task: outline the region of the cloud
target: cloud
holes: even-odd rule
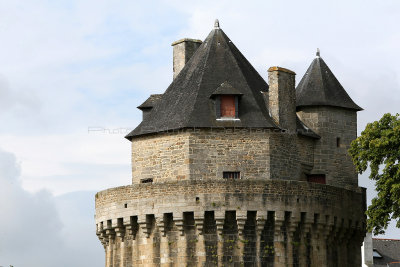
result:
[[[19,180],[20,168],[14,155],[0,149],[0,266],[20,266],[39,267],[100,266],[104,265],[101,255],[103,251],[95,235],[93,223],[94,197],[94,192],[81,193],[78,198],[74,195],[55,198],[48,192],[43,190],[34,194],[26,191],[22,188]],[[88,254],[83,255],[83,251]]]
[[[104,266],[104,249],[97,237],[95,233],[94,210],[95,210],[94,201],[95,191],[80,191],[62,195],[55,198],[55,202],[64,226],[61,232],[66,248],[63,252],[64,255],[58,261],[62,262],[64,266],[68,267],[72,266],[77,267],[85,267],[89,266],[100,267]],[[60,264],[52,266],[60,266]]]
[[[0,135],[3,148],[9,151],[13,151],[20,161],[22,167],[22,187],[28,191],[35,192],[44,188],[57,195],[83,190],[99,190],[131,183],[131,167],[130,142],[123,137],[129,129],[118,126],[102,126],[104,127],[84,128],[79,132],[66,134],[30,135],[23,137],[11,135]]]
[[[0,74],[0,115],[6,113],[12,113],[17,114],[20,116],[27,116],[30,112],[36,111],[40,109],[40,102],[36,95],[31,91],[27,90],[23,90],[20,88],[11,89],[9,83],[6,78],[6,77]]]
[[[46,255],[59,255],[62,249],[63,243],[60,231],[62,224],[57,213],[52,196],[48,192],[44,191],[33,194],[23,190],[18,179],[20,171],[15,156],[7,152],[0,150],[0,212],[1,216],[0,225],[0,264],[7,266],[9,265],[22,266],[55,266],[56,261]]]
[[[58,133],[76,130],[98,122],[103,124],[130,122],[132,117],[141,115],[132,104],[143,101],[152,93],[163,89],[172,77],[172,68],[169,64],[172,40],[166,32],[175,29],[179,20],[171,20],[167,18],[175,12],[165,4],[148,3],[144,4],[128,3],[121,1],[111,4],[106,1],[80,1],[56,2],[40,1],[33,3],[18,0],[11,2],[0,2],[0,9],[8,11],[0,13],[0,34],[4,40],[0,54],[1,61],[0,66],[0,97],[0,115],[3,124],[9,125],[7,132],[22,136],[28,128],[29,135],[47,133]],[[17,109],[21,104],[33,107],[22,116]],[[150,13],[155,16],[150,20],[146,16]],[[2,82],[5,76],[8,84]],[[9,112],[3,113],[6,106]]]

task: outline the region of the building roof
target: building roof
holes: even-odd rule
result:
[[[379,253],[382,257],[374,257],[374,266],[396,266],[400,265],[399,263],[396,263],[399,265],[392,264],[386,265],[389,263],[394,262],[400,262],[400,240],[398,239],[385,239],[373,238],[372,240],[373,246],[373,250]]]
[[[304,106],[330,106],[346,108],[358,111],[362,110],[350,97],[324,61],[320,56],[318,50],[316,58],[312,62],[307,71],[296,88],[296,104],[297,108]]]
[[[305,125],[299,118],[300,117],[296,116],[296,125],[297,133],[304,136],[310,137],[316,139],[320,139],[321,137],[312,130]]]
[[[173,81],[162,96],[146,119],[130,133],[125,137],[130,140],[135,136],[152,133],[190,127],[244,127],[277,128],[269,114],[262,92],[267,92],[269,86],[223,31],[216,22],[215,27],[186,64],[179,74]],[[239,114],[240,120],[224,121],[216,121],[215,99],[211,97],[219,87],[223,86],[229,84],[229,89],[241,94],[239,106]]]
[[[137,108],[142,110],[144,109],[148,109],[153,108],[156,103],[161,99],[162,95],[163,94],[153,94],[145,100],[142,104],[137,107]]]
[[[244,95],[239,90],[231,86],[228,82],[223,82],[212,94],[212,96],[219,95]]]

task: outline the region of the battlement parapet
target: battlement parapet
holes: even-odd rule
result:
[[[213,210],[258,210],[280,210],[317,213],[321,212],[340,215],[345,214],[350,217],[359,218],[360,209],[356,204],[365,199],[365,188],[350,190],[327,185],[306,182],[269,180],[230,180],[222,180],[202,181],[197,180],[191,181],[169,182],[153,184],[137,184],[104,190],[96,194],[96,222],[98,223],[125,217],[152,214]]]
[[[138,184],[114,188],[102,191],[96,194],[96,233],[106,249],[107,262],[134,261],[134,264],[149,264],[155,259],[161,263],[169,264],[201,266],[204,262],[237,263],[260,261],[290,262],[292,255],[313,250],[320,246],[331,245],[342,242],[348,250],[354,251],[359,248],[365,230],[365,217],[358,205],[365,197],[365,189],[349,190],[327,185],[297,181],[257,180],[225,180],[201,181],[191,181],[169,182],[153,184]],[[127,246],[129,254],[119,254]],[[312,253],[302,259],[313,258]],[[318,262],[319,257],[315,256],[314,262]],[[114,254],[119,256],[115,259]]]

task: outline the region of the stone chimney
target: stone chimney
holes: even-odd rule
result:
[[[269,95],[269,109],[273,119],[281,128],[293,133],[296,131],[296,109],[295,86],[295,75],[296,75],[293,71],[279,67],[275,66],[268,69]]]
[[[173,46],[173,78],[175,79],[183,68],[184,66],[189,60],[195,52],[198,49],[202,42],[201,40],[185,38],[179,40],[172,43],[171,46]]]

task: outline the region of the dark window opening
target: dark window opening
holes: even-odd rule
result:
[[[127,208],[128,204],[126,202],[124,205],[124,208]]]
[[[223,178],[228,179],[240,179],[240,172],[223,172]]]
[[[341,142],[340,141],[340,137],[337,137],[336,140],[337,147],[340,147]]]
[[[145,179],[141,179],[140,182],[143,183],[153,183],[153,178],[147,178]]]
[[[307,175],[307,181],[309,182],[322,184],[326,184],[326,178],[325,174],[311,174]]]

